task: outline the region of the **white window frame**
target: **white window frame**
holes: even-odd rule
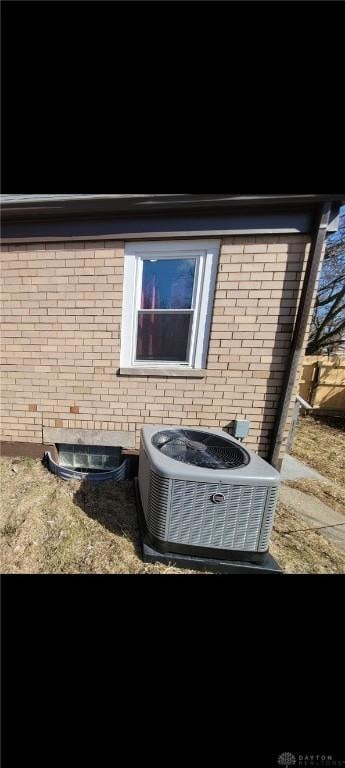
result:
[[[206,368],[215,289],[217,276],[220,240],[177,240],[175,241],[127,242],[125,250],[124,276],[120,366],[125,369],[158,368],[185,369],[189,370]],[[168,361],[136,361],[137,329],[138,325],[137,321],[140,304],[143,264],[145,260],[154,258],[161,259],[186,259],[197,258],[197,264],[193,300],[193,308],[194,314],[191,332],[189,361],[183,363]]]

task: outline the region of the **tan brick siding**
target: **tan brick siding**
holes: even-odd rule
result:
[[[64,243],[29,246],[4,246],[1,253],[2,269],[2,440],[41,442],[43,426],[128,431],[136,432],[136,445],[143,424],[177,424],[224,428],[237,417],[249,419],[251,424],[248,446],[266,456],[286,365],[306,257],[310,246],[305,236],[277,236],[237,237],[222,239],[206,379],[202,380],[119,376],[124,242],[106,242]]]

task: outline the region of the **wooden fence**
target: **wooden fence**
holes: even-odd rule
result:
[[[325,356],[311,356],[304,359],[303,369],[299,392],[300,396],[312,405],[314,409],[319,409],[326,413],[345,414],[345,355],[333,355],[329,357]]]

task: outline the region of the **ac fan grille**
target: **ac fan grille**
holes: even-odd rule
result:
[[[153,445],[164,455],[173,460],[186,464],[215,470],[236,469],[246,466],[249,462],[249,455],[240,445],[219,435],[209,434],[203,432],[179,429],[166,431],[162,431],[155,435],[152,440]]]

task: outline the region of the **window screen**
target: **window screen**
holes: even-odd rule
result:
[[[197,259],[173,259],[143,260],[141,292],[137,323],[137,337],[136,360],[141,361],[173,361],[187,363],[190,355],[190,343],[195,307],[195,288],[197,265]]]

